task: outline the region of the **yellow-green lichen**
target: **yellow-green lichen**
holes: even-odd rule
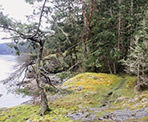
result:
[[[62,86],[62,89],[64,86],[68,90],[73,90],[73,92],[67,94],[54,100],[49,102],[49,107],[50,107],[52,111],[48,113],[44,116],[40,116],[39,114],[40,108],[39,106],[27,105],[19,106],[11,108],[7,111],[0,111],[0,122],[25,122],[30,119],[30,122],[81,122],[81,120],[77,121],[67,117],[68,112],[69,113],[75,113],[84,109],[88,110],[88,112],[93,113],[93,111],[90,111],[90,108],[99,108],[102,104],[102,102],[107,102],[108,107],[100,111],[96,112],[95,113],[97,117],[100,117],[105,115],[113,111],[120,110],[127,108],[137,110],[141,109],[140,108],[148,106],[148,104],[146,100],[148,99],[148,91],[141,92],[136,94],[134,92],[134,87],[136,80],[136,78],[132,76],[125,75],[121,77],[116,75],[100,73],[85,73],[77,75],[76,76],[66,81]],[[138,119],[141,120],[147,120],[146,116],[145,118]],[[113,93],[109,95],[108,96],[109,93]]]
[[[63,86],[69,86],[69,88],[76,89],[79,87],[85,88],[82,90],[84,91],[97,91],[97,89],[101,86],[109,87],[111,85],[115,82],[122,80],[120,79],[122,78],[115,75],[100,73],[84,73],[82,74],[76,75],[76,76],[70,79],[63,84]]]

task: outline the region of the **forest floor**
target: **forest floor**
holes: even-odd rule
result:
[[[148,90],[141,92],[134,92],[134,88],[136,81],[136,77],[132,76],[124,75],[121,76],[101,73],[82,73],[84,74],[79,74],[71,78],[62,84],[57,87],[61,91],[57,93],[52,92],[48,93],[49,106],[52,111],[43,116],[39,116],[40,106],[38,105],[22,105],[7,109],[0,110],[0,122],[148,122]]]

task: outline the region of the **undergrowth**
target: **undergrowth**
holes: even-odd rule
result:
[[[96,116],[100,117],[101,116],[105,115],[106,113],[120,109],[122,109],[126,106],[131,108],[132,109],[134,107],[135,103],[130,102],[126,102],[132,99],[136,96],[133,89],[136,81],[136,77],[130,76],[125,75],[121,77],[121,76],[99,73],[85,73],[77,75],[76,76],[68,80],[62,85],[61,89],[64,88],[68,88],[65,90],[68,90],[73,91],[65,95],[54,100],[49,102],[49,105],[52,111],[47,114],[44,116],[39,116],[40,107],[39,106],[29,105],[24,105],[11,108],[7,111],[4,111],[0,112],[0,122],[27,122],[25,121],[29,120],[32,122],[76,122],[67,116],[68,113],[74,113],[81,110],[85,108],[86,109],[91,113],[90,108],[97,108],[102,107],[102,105],[106,102],[107,109],[97,112],[96,111]],[[148,99],[148,94],[147,96],[148,91],[146,91],[141,93],[137,94],[139,101],[135,102],[138,102],[145,97],[147,97]],[[136,109],[140,108],[140,105],[135,108]],[[145,106],[148,105],[145,102]]]

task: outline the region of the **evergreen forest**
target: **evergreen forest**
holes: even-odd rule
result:
[[[4,39],[13,40],[14,43],[7,45],[15,50],[17,56],[20,56],[21,64],[12,75],[3,81],[8,84],[10,89],[11,89],[17,93],[32,96],[32,101],[27,104],[18,106],[8,109],[0,109],[0,122],[73,122],[129,122],[148,122],[148,0],[25,0],[25,2],[33,7],[33,12],[26,16],[27,21],[25,22],[18,21],[3,12],[2,5],[0,8],[0,30],[10,35]],[[17,81],[16,79],[21,75],[25,73],[23,80]]]

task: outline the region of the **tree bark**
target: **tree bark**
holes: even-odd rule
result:
[[[131,0],[130,9],[131,18],[133,15],[133,0]]]
[[[120,50],[121,38],[121,8],[120,10],[122,0],[118,0],[119,11],[118,16],[118,50]]]
[[[131,34],[133,30],[133,20],[131,19],[130,23],[131,25],[130,30],[129,28],[130,32],[130,39],[128,47],[129,46],[131,45],[131,42],[133,38],[132,39],[132,34]],[[133,7],[133,3],[134,5],[133,0],[131,0],[130,7],[130,18],[134,18],[133,17],[133,8],[134,6]]]
[[[114,61],[113,64],[114,74],[116,74],[117,73],[116,68],[116,63]]]
[[[82,5],[82,13],[84,21],[83,30],[84,31],[83,34],[82,42],[82,46],[84,57],[85,58],[86,58],[89,52],[89,47],[86,43],[89,39],[90,38],[91,30],[91,23],[93,16],[95,3],[94,0],[91,0],[90,3],[89,12],[89,16],[87,16],[87,11],[85,10],[85,6],[86,7],[84,2],[82,1],[84,0],[80,0]]]
[[[36,68],[36,82],[40,93],[41,99],[41,111],[40,115],[42,115],[46,114],[46,112],[50,111],[48,104],[47,96],[46,95],[45,90],[41,85],[41,74],[40,70],[42,57],[43,51],[44,43],[45,42],[41,41],[40,41],[39,45],[40,43],[40,48],[38,54]]]
[[[108,61],[107,64],[108,62],[108,67],[111,75],[112,74],[113,74],[110,64],[109,59]]]
[[[88,55],[90,51],[89,46],[87,43],[90,38],[91,34],[91,22],[93,17],[95,2],[94,0],[91,0],[89,4],[91,6],[87,9],[89,9],[89,12],[86,11],[86,6],[84,0],[80,0],[80,1],[82,5],[82,9],[83,23],[83,28],[82,43],[82,50],[83,58],[82,56],[83,60],[87,60],[88,59]],[[88,16],[87,14],[88,12]]]
[[[84,0],[81,0],[82,5],[82,9],[83,21],[84,22],[83,25],[83,30],[82,43],[83,59],[84,58],[85,60],[86,56],[86,51],[87,53],[86,46],[86,42],[88,34],[88,31],[89,27],[88,29],[89,21],[86,15],[85,4],[83,1]]]
[[[140,83],[140,66],[139,62],[138,62],[137,71],[137,85],[141,84]],[[139,56],[141,55],[138,55],[138,61],[139,61]]]
[[[44,89],[42,87],[41,94],[41,115],[47,114],[45,113],[50,111],[48,104],[48,102],[46,94]]]

